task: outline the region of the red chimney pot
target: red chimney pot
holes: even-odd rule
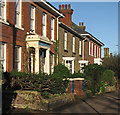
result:
[[[62,4],[62,9],[64,9],[64,4]]]
[[[82,27],[84,23],[82,21]]]
[[[71,9],[71,5],[69,3],[68,8],[69,9]]]
[[[59,10],[61,10],[61,5],[59,5]]]
[[[65,9],[67,9],[67,4],[65,4]]]

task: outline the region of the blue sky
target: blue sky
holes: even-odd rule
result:
[[[84,22],[85,27],[86,25],[86,30],[106,45],[102,48],[102,58],[104,54],[104,47],[108,47],[110,48],[109,52],[115,54],[113,53],[118,53],[118,46],[115,45],[118,45],[118,2],[49,2],[58,9],[59,9],[59,4],[71,4],[71,8],[74,10],[73,13],[72,18],[73,22],[75,22],[78,26],[79,24],[79,22]]]

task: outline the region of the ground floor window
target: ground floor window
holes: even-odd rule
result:
[[[21,71],[21,47],[19,46],[15,46],[15,68],[14,69],[18,70],[16,71]]]
[[[74,71],[74,63],[75,57],[63,57],[63,61],[65,65],[70,71],[70,73],[72,73],[73,75]]]
[[[32,73],[34,72],[34,68],[35,58],[35,50],[32,46],[30,49],[29,47],[29,54],[30,52],[29,57],[29,72]]]
[[[54,71],[54,54],[51,53],[51,75]]]
[[[1,41],[0,46],[0,67],[1,65],[0,69],[2,69],[5,73],[6,69],[6,43],[2,43]]]

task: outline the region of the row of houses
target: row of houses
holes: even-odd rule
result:
[[[80,22],[78,27],[72,20],[73,9],[71,9],[71,5],[63,4],[59,6],[59,10],[49,3],[43,0],[39,2],[22,2],[22,0],[17,0],[14,2],[7,2],[7,0],[2,0],[1,4],[0,25],[0,42],[1,40],[0,47],[0,64],[2,64],[4,71],[11,71],[15,69],[19,71],[28,71],[32,73],[45,73],[49,74],[53,73],[55,64],[62,63],[67,66],[71,73],[77,72],[85,65],[90,63],[95,64],[93,63],[102,64],[101,55],[101,48],[104,44],[92,35],[89,32],[85,31],[85,26]]]

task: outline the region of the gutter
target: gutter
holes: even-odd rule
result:
[[[81,34],[79,35],[85,36],[89,36],[90,37],[102,46],[104,46],[104,44],[89,34]]]

